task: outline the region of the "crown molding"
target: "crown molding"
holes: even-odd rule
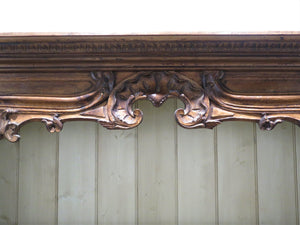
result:
[[[184,109],[176,109],[175,118],[183,128],[212,128],[223,121],[234,120],[256,121],[261,129],[269,130],[284,120],[300,125],[300,34],[263,34],[217,35],[129,35],[103,36],[86,35],[58,36],[0,36],[0,135],[15,143],[19,138],[19,130],[22,125],[31,121],[43,121],[50,132],[59,132],[63,127],[64,122],[75,120],[93,120],[110,129],[127,129],[135,127],[142,122],[142,111],[132,108],[133,103],[141,99],[148,99],[158,108],[167,98],[175,97],[184,102]]]

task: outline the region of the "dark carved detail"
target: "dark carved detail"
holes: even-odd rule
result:
[[[101,103],[107,99],[114,86],[115,82],[115,76],[112,72],[102,71],[100,72],[91,72],[91,76],[95,83],[95,87],[97,87],[97,92],[100,92],[101,94],[98,103]]]
[[[176,72],[140,72],[125,80],[115,87],[108,100],[107,111],[109,119],[114,125],[108,127],[113,128],[121,128],[125,129],[137,126],[142,120],[142,112],[138,109],[133,110],[132,106],[134,102],[140,99],[147,99],[151,101],[154,106],[159,107],[168,97],[176,97],[182,100],[185,105],[185,109],[178,109],[175,113],[176,119],[180,125],[186,128],[205,127],[205,122],[208,116],[209,100],[205,94],[203,89],[199,84],[180,73]]]
[[[0,117],[0,138],[6,137],[10,142],[16,142],[21,137],[17,134],[21,126],[26,122],[30,121],[39,120],[45,123],[47,130],[52,133],[55,132],[60,132],[63,128],[63,120],[89,119],[81,116],[82,112],[77,113],[77,109],[70,113],[69,111],[65,112],[65,110],[59,111],[57,109],[57,113],[52,116],[45,112],[36,112],[32,114],[29,114],[21,110],[9,109],[1,112]],[[82,99],[86,99],[87,105],[82,105],[80,111],[87,111],[91,107],[97,107],[107,101],[109,95],[113,88],[115,80],[115,75],[111,72],[104,72],[92,72],[91,75],[94,87],[97,89],[90,93],[89,93],[84,96],[78,97],[78,102]]]
[[[11,121],[12,118],[17,116],[16,115],[17,111],[13,109],[9,109],[2,111],[0,115],[0,138],[6,137],[5,138],[8,140],[12,142],[14,142],[18,141],[20,137],[18,133],[18,125],[12,122]]]
[[[42,119],[42,122],[44,122],[48,131],[52,133],[56,132],[60,132],[63,128],[63,124],[61,120],[58,117],[58,115],[54,115],[52,119],[47,119],[49,118]]]
[[[282,120],[281,119],[271,118],[266,114],[263,114],[262,118],[260,119],[259,124],[260,129],[265,130],[272,130],[277,124],[282,122]]]
[[[14,53],[39,54],[43,53],[52,54],[63,54],[96,53],[104,55],[110,54],[109,55],[129,53],[146,53],[149,55],[158,55],[181,54],[209,53],[214,48],[217,52],[228,53],[240,52],[242,50],[250,50],[262,52],[266,50],[273,52],[279,52],[283,50],[293,52],[299,51],[300,47],[300,41],[297,40],[286,42],[278,40],[262,40],[258,41],[252,40],[205,40],[205,37],[202,41],[196,40],[191,37],[190,40],[182,40],[178,41],[166,40],[153,41],[149,40],[126,40],[126,38],[122,38],[122,40],[109,41],[102,39],[90,41],[85,43],[67,42],[63,40],[56,42],[46,40],[36,43],[21,41],[23,42],[16,42],[0,43],[0,53]]]
[[[95,120],[108,129],[127,129],[135,127],[141,123],[143,116],[142,110],[132,108],[135,101],[142,99],[148,99],[156,108],[165,102],[168,98],[175,97],[183,101],[185,108],[175,110],[175,117],[180,126],[187,128],[212,128],[224,121],[229,120],[241,120],[258,121],[260,129],[269,130],[273,129],[275,125],[285,120],[299,123],[300,118],[289,112],[290,110],[299,111],[299,106],[295,106],[284,114],[273,113],[279,106],[264,106],[265,102],[276,101],[277,96],[262,96],[257,101],[255,106],[245,104],[239,105],[240,97],[227,92],[222,85],[222,80],[224,76],[224,71],[205,71],[199,72],[200,79],[192,79],[183,72],[169,71],[145,71],[136,73],[121,81],[114,87],[115,77],[112,72],[92,72],[91,76],[96,88],[90,96],[89,106],[83,105],[81,111],[68,112],[63,111],[59,111],[55,114],[43,113],[37,113],[31,114],[13,109],[4,110],[1,114],[0,127],[0,133],[1,137],[5,137],[10,141],[14,142],[19,139],[18,130],[23,123],[33,120],[40,120],[45,123],[49,132],[60,132],[63,127],[63,122],[71,120]],[[245,95],[241,97],[251,103],[253,97]]]
[[[136,127],[142,120],[142,112],[138,109],[133,109],[133,103],[140,99],[148,99],[154,106],[158,107],[171,97],[179,98],[185,105],[184,109],[176,109],[175,114],[176,119],[180,125],[186,128],[212,128],[224,121],[235,120],[256,121],[262,129],[269,130],[282,121],[289,121],[300,125],[300,53],[300,34],[279,35],[179,35],[145,36],[20,36],[0,36],[0,89],[0,138],[4,137],[11,141],[19,140],[18,131],[23,124],[30,121],[43,121],[50,132],[60,132],[65,121],[88,120],[96,121],[110,129],[126,129]]]

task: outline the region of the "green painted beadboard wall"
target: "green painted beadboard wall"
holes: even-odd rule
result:
[[[300,142],[300,128],[290,123],[279,124],[272,132],[261,131],[256,124],[248,122],[226,122],[211,130],[204,129],[190,130],[183,129],[176,124],[173,114],[179,102],[171,98],[159,108],[153,107],[150,102],[145,101],[138,102],[138,106],[144,111],[144,120],[138,128],[125,131],[110,131],[93,122],[70,122],[65,124],[62,132],[58,134],[49,134],[43,123],[30,123],[21,129],[21,142],[13,144],[4,140],[0,140],[0,225],[192,225],[238,225],[267,224],[290,225],[299,224]],[[97,1],[70,1],[54,0],[50,2],[33,0],[19,1],[1,1],[0,26],[0,34],[4,32],[48,32],[112,34],[203,33],[207,32],[228,33],[251,32],[287,32],[300,31],[300,0],[253,0],[248,2],[232,0],[150,1],[127,0]]]
[[[173,114],[179,103],[174,99],[170,99],[159,108],[154,108],[149,101],[138,101],[138,107],[144,111],[144,120],[138,128],[125,131],[117,131],[107,130],[94,122],[70,122],[65,124],[63,131],[59,134],[49,134],[42,123],[30,123],[21,129],[22,140],[18,143],[12,144],[4,140],[0,141],[0,224],[25,224],[35,225],[58,224],[63,225],[158,224],[202,225],[219,224],[299,224],[299,209],[298,204],[300,149],[300,128],[290,123],[282,123],[270,132],[259,130],[256,124],[248,122],[226,122],[211,130],[203,129],[191,130],[183,129],[176,124]]]

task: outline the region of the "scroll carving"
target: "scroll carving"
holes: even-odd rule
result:
[[[16,115],[17,111],[13,109],[9,109],[2,111],[0,114],[0,136],[1,140],[4,136],[8,141],[14,142],[18,141],[20,137],[18,133],[19,128],[18,125],[12,122],[11,121],[12,118],[17,116]]]
[[[261,96],[255,105],[240,104],[240,98],[244,99],[248,98],[247,102],[251,102],[254,96],[238,96],[228,92],[223,86],[222,81],[224,75],[224,71],[202,71],[198,73],[199,77],[198,81],[190,78],[183,72],[171,71],[143,71],[137,72],[115,85],[115,76],[113,72],[92,72],[91,76],[96,88],[93,92],[94,94],[87,93],[88,98],[87,105],[83,105],[80,111],[58,111],[54,114],[50,112],[29,114],[25,111],[14,109],[3,110],[1,114],[0,127],[0,135],[12,142],[18,141],[19,137],[18,133],[20,126],[26,122],[34,120],[39,120],[44,123],[49,132],[60,132],[63,128],[63,123],[67,121],[76,120],[91,120],[98,121],[100,124],[109,129],[129,129],[138,126],[141,122],[143,118],[143,114],[141,110],[137,109],[133,109],[133,103],[141,99],[148,99],[155,107],[159,107],[169,98],[178,98],[183,102],[185,107],[175,110],[175,117],[179,125],[185,128],[212,128],[224,121],[233,120],[245,120],[258,122],[260,129],[269,130],[273,129],[276,125],[284,120],[300,123],[300,115],[293,113],[292,115],[289,110],[274,113],[278,106],[263,105],[267,101],[276,101],[277,96]],[[291,109],[300,112],[300,105]]]
[[[203,79],[206,92],[211,100],[214,111],[222,110],[222,112],[213,113],[212,117],[214,118],[224,113],[232,113],[232,116],[222,118],[219,122],[226,120],[239,120],[254,121],[258,123],[261,130],[271,130],[279,123],[283,122],[284,120],[293,122],[299,125],[300,119],[300,104],[296,105],[295,102],[300,102],[300,96],[296,95],[245,95],[230,93],[223,85],[222,80],[225,73],[221,71],[219,72],[203,72]],[[284,104],[278,104],[278,102],[286,103]]]
[[[91,110],[83,113],[82,116],[89,116],[97,118],[98,122],[110,129],[129,129],[137,126],[141,123],[143,116],[142,110],[137,109],[133,109],[133,103],[140,99],[148,99],[154,106],[158,107],[168,98],[176,97],[183,101],[185,108],[175,110],[175,117],[179,125],[185,128],[212,128],[224,121],[235,120],[246,120],[258,122],[260,129],[269,130],[273,129],[275,125],[285,120],[299,122],[299,119],[289,113],[281,114],[274,114],[275,109],[279,106],[273,107],[261,104],[257,100],[257,105],[253,106],[245,104],[241,106],[238,103],[240,96],[237,97],[229,93],[223,88],[221,83],[224,75],[224,71],[203,71],[198,73],[202,80],[199,83],[189,78],[182,72],[168,71],[143,71],[135,74],[124,80],[114,87],[110,94],[106,105]],[[265,97],[261,96],[262,103],[270,99],[270,97]],[[242,96],[244,98],[254,98],[251,96]]]
[[[95,83],[95,87],[97,87],[97,92],[101,93],[101,94],[97,100],[98,105],[100,103],[101,103],[107,99],[114,86],[115,81],[115,77],[113,72],[103,71],[99,72],[91,72],[91,76]]]
[[[114,88],[108,100],[107,109],[109,119],[115,124],[115,128],[121,128],[125,129],[134,127],[140,124],[142,120],[142,112],[138,109],[133,110],[132,107],[134,102],[140,99],[147,99],[151,101],[154,106],[159,107],[168,97],[176,97],[182,100],[185,105],[185,109],[178,109],[175,113],[176,119],[181,126],[188,128],[205,127],[205,122],[208,116],[209,100],[207,96],[206,96],[202,87],[194,81],[188,78],[182,74],[177,72],[141,72],[125,80]]]
[[[57,117],[59,117],[58,115],[54,115],[52,119],[47,119],[49,118],[42,119],[42,122],[44,122],[48,131],[52,133],[56,132],[60,132],[63,128],[63,124],[61,120]]]
[[[271,119],[267,114],[263,114],[262,118],[260,119],[259,124],[260,129],[265,130],[272,130],[277,124],[282,122],[282,120],[280,119]]]
[[[67,121],[82,120],[96,121],[108,129],[127,129],[135,127],[141,123],[143,116],[142,110],[133,108],[133,103],[141,99],[147,99],[157,108],[169,98],[179,98],[184,104],[184,108],[175,110],[175,118],[180,126],[187,128],[212,128],[225,121],[236,120],[257,122],[261,129],[270,130],[283,120],[300,124],[300,34],[286,35],[185,35],[141,36],[70,36],[0,37],[0,138],[5,138],[13,142],[18,140],[20,127],[29,121],[42,121],[50,132],[60,132]]]
[[[92,80],[95,90],[82,96],[77,97],[77,101],[86,102],[78,109],[76,105],[74,105],[74,108],[69,108],[69,102],[70,104],[74,101],[74,97],[66,98],[49,98],[49,101],[55,101],[59,104],[65,104],[65,108],[60,107],[54,111],[58,113],[52,113],[53,109],[36,110],[32,110],[32,113],[28,113],[28,109],[24,108],[14,109],[7,109],[2,111],[0,115],[0,138],[4,137],[10,141],[15,142],[19,140],[20,136],[18,132],[21,126],[27,122],[32,121],[41,121],[45,124],[48,131],[52,133],[56,132],[60,132],[63,128],[63,124],[65,121],[76,120],[81,120],[90,119],[94,120],[97,118],[93,118],[81,116],[82,111],[86,111],[91,108],[95,108],[101,107],[100,105],[105,103],[114,85],[115,79],[114,74],[111,72],[99,71],[101,72],[91,72],[91,76]],[[23,98],[28,99],[27,96]],[[15,97],[16,99],[21,97]]]

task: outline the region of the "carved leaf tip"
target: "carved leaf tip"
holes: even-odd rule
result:
[[[8,140],[11,142],[16,142],[20,139],[20,135],[18,133],[18,125],[16,124],[10,123],[12,124],[8,124],[5,132],[4,135],[7,139]]]
[[[109,71],[101,71],[99,72],[91,72],[90,74],[92,78],[96,84],[96,85],[100,91],[106,94],[109,94],[113,88],[114,86],[115,80],[115,76],[113,72]]]
[[[52,133],[56,132],[60,132],[63,128],[63,124],[61,120],[58,117],[58,115],[54,115],[56,116],[53,116],[53,118],[48,118],[42,119],[42,122],[44,122],[48,131]]]
[[[116,124],[108,127],[125,129],[135,127],[141,123],[142,119],[142,112],[137,109],[133,110],[132,106],[135,101],[139,99],[148,99],[155,107],[159,107],[161,105],[170,97],[176,97],[182,100],[185,104],[185,109],[180,109],[176,110],[175,115],[177,122],[182,126],[188,128],[201,127],[205,127],[205,122],[208,110],[209,102],[208,98],[206,97],[203,89],[200,84],[189,78],[184,74],[172,71],[149,71],[147,72],[141,72],[134,75],[125,80],[116,86],[109,97],[107,107],[107,111],[109,115],[109,120]]]
[[[169,95],[155,94],[150,94],[152,95],[148,95],[147,97],[153,105],[153,106],[158,107],[159,107],[167,100],[168,96]]]
[[[268,130],[272,130],[277,124],[282,122],[282,120],[280,120],[282,119],[270,118],[265,112],[259,122],[259,125],[260,129],[270,131]]]
[[[19,140],[20,139],[20,135],[18,134],[19,128],[18,124],[11,122],[11,119],[18,117],[16,115],[17,111],[13,109],[6,109],[1,112],[0,119],[0,138],[1,138],[5,137],[8,141],[13,142],[15,142]]]

